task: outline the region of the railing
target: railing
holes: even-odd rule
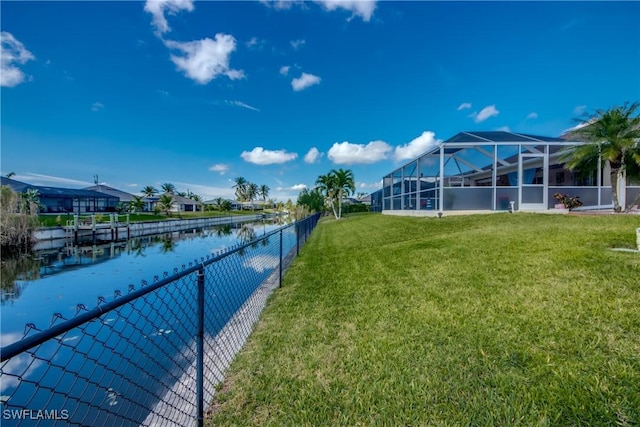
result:
[[[24,338],[1,349],[0,381],[2,406],[2,425],[52,425],[62,421],[67,425],[110,426],[202,425],[206,410],[227,368],[248,337],[271,291],[282,284],[283,269],[298,253],[317,223],[320,215],[314,215],[219,254],[196,260],[150,283],[143,282],[139,288],[130,284],[127,293],[116,291],[112,300],[99,297],[97,306],[89,310],[80,304],[75,317],[66,320],[56,313],[49,328],[39,331],[34,324],[27,325]]]

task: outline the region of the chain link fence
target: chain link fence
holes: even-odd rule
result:
[[[282,273],[316,226],[320,215],[315,215],[257,238],[251,237],[246,242],[217,255],[203,257],[140,286],[129,285],[125,292],[116,291],[111,299],[100,297],[95,308],[78,305],[76,317],[66,319],[56,313],[49,328],[40,331],[33,323],[26,325],[24,339],[1,349],[0,380],[3,426],[49,426],[62,424],[84,426],[178,426],[201,425],[209,403],[227,368],[250,334],[272,290],[282,284]]]

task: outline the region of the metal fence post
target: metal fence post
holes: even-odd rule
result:
[[[279,234],[279,255],[280,259],[279,272],[279,287],[282,287],[282,281],[283,261],[283,232],[281,227]]]
[[[300,255],[299,254],[300,240],[300,231],[299,222],[296,222],[295,224],[296,236],[296,256]]]
[[[197,309],[198,314],[197,327],[197,352],[196,373],[197,425],[198,427],[202,427],[204,422],[204,383],[203,379],[204,361],[204,351],[203,347],[204,335],[204,299],[205,295],[204,290],[205,279],[203,266],[198,270],[197,277],[198,294]]]

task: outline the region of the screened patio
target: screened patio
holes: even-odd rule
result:
[[[580,198],[584,206],[602,208],[612,205],[609,170],[569,171],[564,166],[559,154],[563,149],[580,143],[556,138],[497,131],[477,132],[461,132],[383,178],[383,211],[505,211],[510,209],[526,211],[540,211],[554,208],[557,202],[553,195],[559,193]],[[630,201],[640,192],[640,186],[627,185],[622,197]]]

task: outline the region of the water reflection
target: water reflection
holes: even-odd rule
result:
[[[0,303],[12,302],[19,298],[26,287],[37,280],[69,271],[101,263],[125,255],[135,258],[145,258],[150,254],[171,254],[179,251],[180,242],[197,239],[203,241],[212,239],[227,240],[235,235],[236,243],[244,244],[257,240],[258,234],[255,227],[261,227],[263,234],[280,222],[271,220],[260,223],[224,224],[201,229],[168,233],[158,235],[138,237],[125,241],[91,245],[73,245],[71,241],[66,241],[62,247],[41,250],[13,257],[2,257],[0,277],[1,287]],[[232,246],[234,242],[230,241],[228,245],[218,245],[198,255],[200,256],[218,252],[228,246]],[[263,246],[269,242],[262,242]]]
[[[3,258],[0,263],[1,301],[18,298],[22,292],[23,284],[17,283],[17,280],[34,280],[40,278],[41,258],[29,254],[21,254],[11,257]]]

